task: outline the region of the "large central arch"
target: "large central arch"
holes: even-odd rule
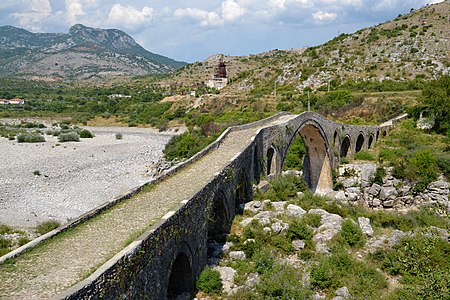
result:
[[[293,135],[289,144],[288,150],[294,139],[296,134],[300,135],[305,145],[307,152],[303,166],[303,173],[306,175],[305,178],[311,190],[319,194],[325,194],[331,191],[333,187],[331,163],[329,155],[329,146],[322,129],[317,125],[313,123],[307,123],[300,126],[295,135]]]

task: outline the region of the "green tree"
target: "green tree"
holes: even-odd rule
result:
[[[430,112],[435,118],[435,125],[434,129],[440,133],[444,133],[450,130],[450,76],[446,75],[442,76],[437,80],[432,81],[425,85],[422,92],[423,102],[426,110]]]

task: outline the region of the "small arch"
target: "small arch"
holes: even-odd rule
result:
[[[377,130],[376,137],[376,141],[380,140],[379,139],[379,134],[380,134],[379,130]]]
[[[362,150],[362,148],[364,144],[364,136],[361,132],[358,136],[356,143],[355,149],[355,153],[357,153]]]
[[[231,223],[230,219],[228,206],[226,200],[225,194],[220,190],[216,195],[214,199],[209,213],[208,222],[208,240],[222,241],[230,229]]]
[[[382,133],[383,138],[384,137],[387,136],[387,130],[383,130]]]
[[[372,134],[371,136],[370,134],[368,144],[368,149],[372,149],[370,148],[372,147],[374,142],[374,138]]]
[[[350,147],[350,140],[348,136],[345,136],[343,140],[342,141],[340,149],[340,158],[345,157],[348,155],[348,151]]]
[[[274,147],[272,145],[267,151],[267,175],[276,175],[277,169],[276,151]]]
[[[191,299],[193,295],[194,290],[192,269],[190,260],[187,254],[181,251],[177,256],[175,260],[172,265],[167,292],[167,299],[178,299],[182,297]]]

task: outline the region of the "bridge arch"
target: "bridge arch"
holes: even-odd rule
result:
[[[358,135],[356,142],[355,149],[355,153],[357,153],[363,149],[364,141],[365,141],[364,136],[362,132],[361,131]]]
[[[266,157],[267,161],[267,175],[269,176],[273,176],[277,174],[278,167],[277,162],[277,151],[274,145],[272,145],[268,148]]]
[[[329,144],[324,131],[322,127],[317,123],[315,121],[309,120],[300,125],[293,135],[291,137],[286,152],[288,151],[296,135],[299,134],[304,142],[306,150],[306,154],[303,165],[303,171],[304,177],[310,189],[316,193],[323,194],[332,190],[331,161],[329,151]]]
[[[192,261],[192,254],[189,247],[184,241],[179,248],[182,249],[178,252],[172,265],[170,269],[170,273],[168,281],[167,288],[166,299],[172,300],[173,299],[188,298],[192,298],[194,291],[194,281]]]
[[[340,150],[340,158],[345,157],[347,157],[349,153],[348,152],[350,148],[350,144],[351,145],[349,136],[348,135],[344,137],[341,143]]]
[[[230,212],[227,199],[224,192],[219,190],[214,197],[212,203],[208,212],[207,211],[208,217],[207,223],[208,229],[208,235],[207,233],[208,240],[212,240],[219,241],[223,240],[227,233],[229,232],[231,224],[231,219]]]
[[[372,134],[370,134],[368,142],[368,149],[371,149],[374,143],[374,135]]]

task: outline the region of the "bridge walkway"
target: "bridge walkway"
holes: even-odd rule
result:
[[[230,132],[219,146],[220,151],[212,151],[197,161],[189,165],[161,182],[129,199],[125,200],[90,220],[56,236],[27,252],[20,255],[12,260],[0,265],[0,299],[44,299],[54,296],[85,278],[130,243],[164,215],[185,199],[189,199],[211,180],[216,172],[220,172],[231,160],[237,154],[244,150],[249,144],[252,138],[260,127]],[[292,115],[284,115],[265,126],[269,126],[290,119]]]

